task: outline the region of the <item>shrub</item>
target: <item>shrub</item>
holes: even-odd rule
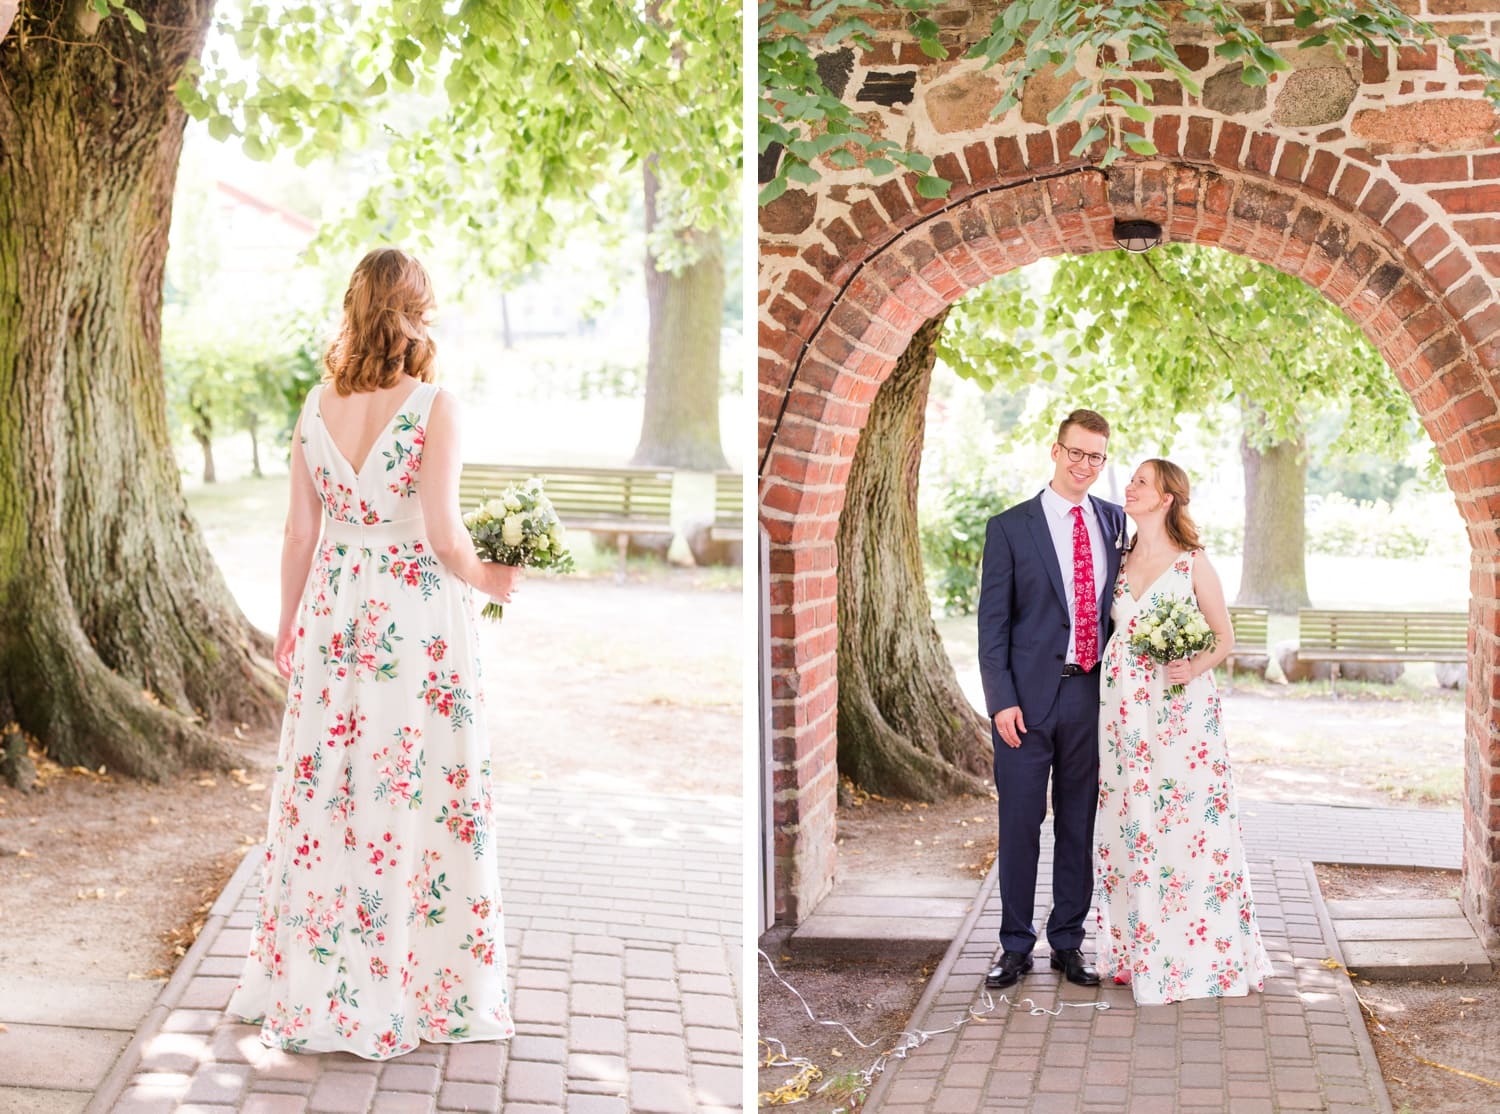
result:
[[[1019,501],[1013,492],[989,488],[981,478],[962,486],[950,486],[942,495],[938,510],[921,526],[921,537],[929,584],[940,606],[949,615],[971,615],[977,607],[980,575],[986,528],[989,518]]]

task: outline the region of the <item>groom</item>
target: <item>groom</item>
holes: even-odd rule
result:
[[[1099,660],[1109,632],[1109,609],[1119,564],[1125,521],[1121,507],[1087,495],[1105,462],[1110,427],[1101,414],[1078,408],[1061,423],[1051,454],[1055,474],[1042,493],[988,520],[978,612],[979,662],[987,706],[994,728],[994,769],[999,815],[998,879],[1002,903],[1001,956],[986,978],[988,987],[1011,987],[1030,969],[1037,935],[1033,920],[1041,825],[1047,810],[1047,784],[1051,777],[1054,820],[1053,906],[1046,926],[1052,966],[1076,985],[1095,986],[1100,980],[1081,952],[1093,891],[1093,830],[1098,791]]]

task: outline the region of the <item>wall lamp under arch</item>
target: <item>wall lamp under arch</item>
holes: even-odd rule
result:
[[[1158,223],[1147,220],[1116,220],[1113,229],[1113,236],[1117,245],[1128,252],[1139,254],[1146,252],[1162,242],[1162,228]]]

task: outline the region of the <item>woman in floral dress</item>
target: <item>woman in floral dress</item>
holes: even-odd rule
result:
[[[294,1051],[344,1051],[382,1060],[412,1050],[420,1040],[450,1042],[509,1038],[512,1034],[489,757],[471,587],[504,601],[514,586],[516,569],[480,561],[459,516],[458,403],[434,385],[434,347],[427,328],[433,301],[429,277],[418,261],[392,248],[367,254],[350,278],[340,332],[325,358],[326,380],[309,393],[293,437],[290,502],[281,563],[282,604],[275,649],[276,666],[289,685],[252,948],[228,1011],[260,1024],[262,1042]]]
[[[1095,826],[1099,969],[1101,977],[1131,986],[1136,1003],[1157,1004],[1190,998],[1245,995],[1273,973],[1256,922],[1213,668],[1225,660],[1233,647],[1233,634],[1219,578],[1205,555],[1188,511],[1189,485],[1184,471],[1167,460],[1149,460],[1138,467],[1126,490],[1124,508],[1137,530],[1121,567],[1113,599],[1114,632],[1104,654],[1101,691],[1099,800]],[[1128,648],[1137,618],[1161,600],[1177,598],[1194,602],[1217,637],[1214,650],[1162,666]],[[1184,685],[1181,695],[1167,695],[1168,685]]]

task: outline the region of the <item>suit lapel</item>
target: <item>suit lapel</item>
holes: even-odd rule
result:
[[[1056,548],[1045,517],[1040,492],[1029,504],[1028,523],[1032,537],[1038,549],[1038,556],[1059,599],[1066,611],[1068,605],[1068,594],[1063,581]]]
[[[1105,547],[1106,565],[1106,575],[1103,598],[1105,602],[1101,610],[1106,610],[1117,579],[1120,561],[1120,550],[1116,542],[1117,537],[1123,530],[1123,525],[1115,522],[1112,514],[1106,514],[1106,504],[1096,497],[1090,495],[1101,530]]]

